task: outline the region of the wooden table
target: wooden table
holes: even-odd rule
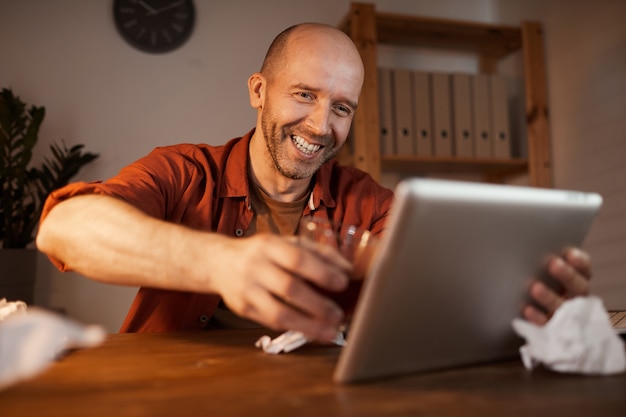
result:
[[[405,416],[409,415],[456,416],[620,416],[626,415],[626,375],[603,377],[587,377],[558,374],[543,370],[526,371],[519,360],[510,362],[419,374],[352,385],[342,385],[332,382],[332,374],[339,352],[339,347],[309,345],[289,354],[269,355],[252,346],[262,332],[258,330],[220,330],[193,333],[155,334],[111,334],[101,347],[71,352],[35,378],[0,391],[0,414],[7,417],[30,416],[114,416],[337,416]]]

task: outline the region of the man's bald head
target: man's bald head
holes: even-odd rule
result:
[[[362,74],[363,65],[359,54],[352,40],[344,33],[333,26],[317,23],[303,23],[287,28],[276,37],[270,46],[263,62],[261,72],[269,81],[278,74],[288,64],[290,59],[294,56],[293,52],[301,48],[313,48],[318,47],[317,53],[337,54],[359,69]]]

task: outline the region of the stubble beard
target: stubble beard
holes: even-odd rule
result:
[[[270,121],[271,117],[262,117],[262,128],[267,148],[276,169],[282,175],[288,178],[296,180],[311,178],[323,164],[337,155],[341,148],[332,148],[324,147],[321,151],[323,156],[313,161],[307,162],[303,160],[290,161],[288,147],[292,146],[291,141],[291,135],[303,130],[290,126],[286,126],[282,128]],[[316,137],[307,133],[300,135],[304,137]],[[333,141],[325,141],[325,143],[333,143]]]

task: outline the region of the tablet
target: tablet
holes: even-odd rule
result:
[[[528,300],[527,290],[533,276],[549,281],[544,268],[548,255],[562,253],[567,246],[580,246],[603,200],[598,194],[572,191],[430,179],[409,179],[400,183],[395,189],[395,201],[388,219],[387,227],[363,287],[347,336],[347,344],[341,352],[334,374],[334,381],[350,382],[421,371],[476,364],[519,356],[518,349],[522,342],[512,330],[511,320],[520,316],[522,307]]]

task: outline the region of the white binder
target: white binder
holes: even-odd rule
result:
[[[477,74],[472,76],[472,106],[473,116],[474,138],[474,156],[477,158],[492,158],[492,140],[490,114],[489,83],[489,79],[487,74]]]
[[[378,68],[378,83],[379,103],[380,143],[382,155],[392,155],[396,152],[393,140],[393,118],[392,95],[392,70],[389,68]]]
[[[407,69],[393,69],[393,98],[395,117],[395,121],[394,136],[396,153],[399,155],[414,155],[415,151],[412,116],[413,112],[412,107],[412,102],[411,71]]]
[[[450,92],[450,79],[447,73],[434,72],[430,74],[431,88],[431,103],[433,114],[433,131],[434,155],[440,157],[447,157],[452,156],[451,121]]]
[[[421,71],[415,71],[412,73],[413,119],[414,134],[416,142],[416,154],[419,156],[433,156],[433,142],[431,122],[431,110],[429,80],[429,76],[427,72]]]
[[[510,158],[512,153],[510,131],[508,97],[507,84],[507,79],[503,76],[493,74],[489,76],[490,86],[490,102],[491,124],[493,139],[493,158]]]
[[[458,73],[451,74],[452,104],[452,129],[454,149],[454,155],[458,157],[472,157],[474,154],[473,131],[472,126],[472,112],[470,80],[470,74]]]

